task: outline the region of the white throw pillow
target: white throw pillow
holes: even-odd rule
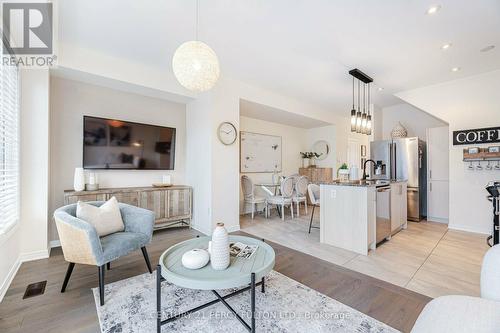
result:
[[[89,223],[95,227],[97,233],[100,237],[124,230],[124,225],[120,211],[117,199],[113,197],[99,207],[97,207],[87,203],[79,201],[77,204],[76,217]]]

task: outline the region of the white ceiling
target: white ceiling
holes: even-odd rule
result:
[[[240,116],[258,119],[290,126],[307,129],[331,125],[332,124],[326,122],[282,110],[265,105],[246,100],[240,99]]]
[[[213,48],[219,56],[222,74],[264,88],[339,112],[349,112],[351,101],[351,78],[347,73],[349,69],[356,67],[373,77],[376,85],[385,88],[381,93],[372,88],[372,95],[375,102],[383,107],[401,102],[392,93],[500,69],[500,0],[437,0],[432,2],[415,0],[352,0],[348,1],[332,0],[200,0],[200,20],[199,37]],[[95,50],[103,53],[154,66],[167,75],[174,76],[170,66],[173,53],[180,44],[195,37],[195,0],[105,0],[67,0],[59,2],[59,38],[61,42]],[[426,15],[427,8],[434,2],[443,6],[435,16]],[[491,44],[497,45],[491,52],[481,53],[480,49]],[[454,44],[449,50],[444,51],[439,47],[448,41]],[[454,66],[462,67],[459,72],[453,73],[449,70]]]

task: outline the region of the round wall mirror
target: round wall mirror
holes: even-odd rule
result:
[[[317,159],[318,160],[323,160],[327,157],[330,152],[330,148],[328,142],[324,140],[319,140],[314,143],[312,148],[313,152],[314,152],[320,155]]]

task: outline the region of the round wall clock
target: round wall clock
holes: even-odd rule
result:
[[[232,123],[228,122],[224,122],[219,125],[217,133],[219,139],[222,143],[226,145],[230,145],[234,143],[236,141],[237,137],[237,131],[235,127]]]

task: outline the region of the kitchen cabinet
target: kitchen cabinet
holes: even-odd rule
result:
[[[428,173],[427,182],[427,220],[431,221],[447,223],[449,215],[449,127],[443,127],[431,128],[427,129],[427,149],[428,153],[427,166]]]
[[[391,234],[394,234],[402,229],[406,228],[407,222],[407,182],[396,182],[391,184]]]

